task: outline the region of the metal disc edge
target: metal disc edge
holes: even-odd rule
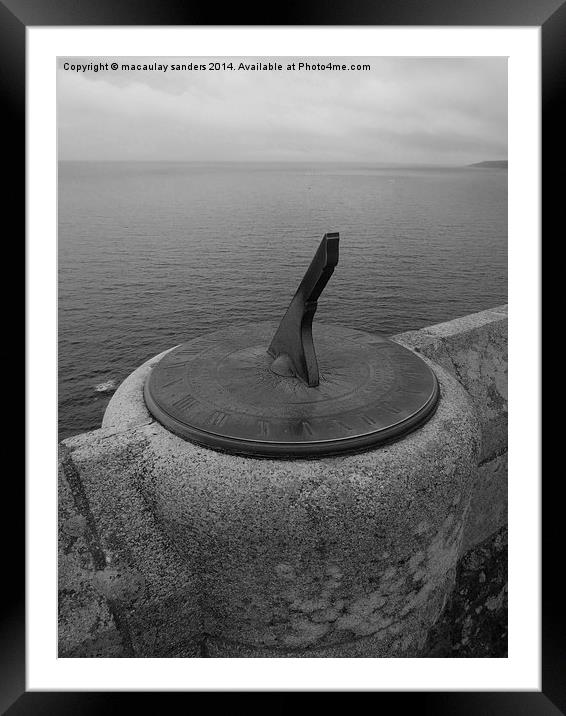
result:
[[[221,452],[240,455],[253,458],[314,459],[323,456],[336,456],[365,451],[398,440],[417,429],[430,418],[436,409],[440,395],[438,380],[430,366],[423,361],[433,376],[433,390],[427,402],[415,413],[393,425],[358,436],[320,441],[306,441],[299,443],[286,443],[234,438],[206,431],[180,422],[160,407],[152,397],[150,387],[152,371],[146,380],[144,386],[144,400],[151,415],[168,430],[179,437],[202,446]]]

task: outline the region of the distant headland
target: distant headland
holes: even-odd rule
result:
[[[467,165],[471,167],[496,168],[503,168],[508,169],[508,160],[492,160],[488,161],[484,161]]]

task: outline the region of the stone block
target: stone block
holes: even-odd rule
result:
[[[455,320],[395,336],[394,340],[421,353],[451,372],[465,388],[471,397],[482,426],[482,459],[486,459],[507,448],[507,320],[506,305],[495,309],[465,316]]]
[[[450,589],[460,548],[479,452],[479,427],[466,393],[453,377],[441,370],[437,372],[444,397],[434,416],[425,426],[397,442],[367,453],[315,460],[267,460],[228,455],[197,446],[174,436],[156,422],[135,429],[145,440],[142,457],[136,458],[135,481],[153,515],[197,580],[203,631],[209,637],[247,649],[285,653],[305,649],[334,649],[370,636],[375,653],[385,653],[385,644],[395,644],[399,653],[407,651],[409,634],[415,650],[436,618]],[[415,618],[422,626],[415,632]]]
[[[201,631],[198,603],[199,590],[196,581],[170,542],[157,525],[149,507],[136,487],[136,467],[142,456],[145,441],[144,436],[131,431],[117,433],[111,430],[101,430],[65,440],[61,448],[64,480],[80,507],[71,518],[73,524],[82,518],[95,527],[96,534],[89,548],[98,557],[80,572],[90,601],[111,613],[129,656],[168,656],[180,649],[198,649]],[[66,530],[66,512],[62,502],[61,534]],[[65,632],[60,641],[62,650],[67,649]]]

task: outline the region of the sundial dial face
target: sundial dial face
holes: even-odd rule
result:
[[[308,387],[300,378],[276,375],[270,368],[272,360],[265,348],[277,327],[277,323],[259,323],[222,330],[183,344],[167,354],[152,372],[146,387],[146,401],[153,415],[170,430],[183,438],[218,449],[245,454],[283,457],[323,455],[362,449],[393,438],[418,426],[434,409],[438,391],[436,380],[430,368],[412,352],[393,342],[374,335],[329,324],[315,326],[314,337],[319,357],[320,382],[317,388]]]
[[[150,411],[167,429],[183,438],[215,449],[261,457],[316,457],[366,449],[397,438],[421,425],[433,412],[439,396],[437,380],[429,366],[410,350],[380,336],[331,324],[317,324],[311,329],[317,299],[337,263],[337,235],[326,235],[281,324],[265,322],[232,327],[199,337],[170,351],[152,371],[145,385],[145,400]],[[328,246],[328,237],[335,238],[335,246]]]

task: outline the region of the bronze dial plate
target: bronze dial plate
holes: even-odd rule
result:
[[[185,343],[172,350],[153,369],[145,385],[145,399],[150,412],[168,429],[183,438],[214,449],[254,456],[295,457],[315,457],[365,449],[401,436],[423,423],[433,413],[439,393],[436,377],[427,364],[416,354],[394,342],[365,332],[328,324],[318,324],[313,327],[321,378],[318,387],[310,387],[298,378],[278,375],[269,369],[273,360],[266,350],[277,323],[258,323],[221,330]]]

